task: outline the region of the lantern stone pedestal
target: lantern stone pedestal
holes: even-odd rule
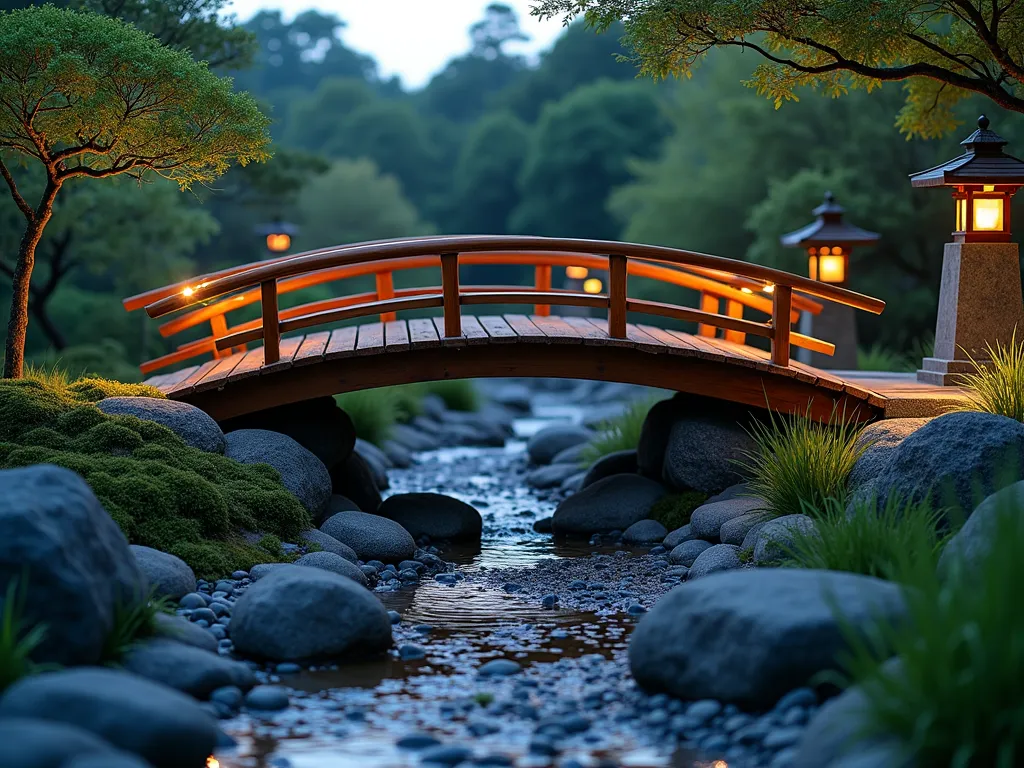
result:
[[[960,382],[960,375],[975,370],[967,355],[982,364],[990,362],[986,347],[1009,343],[1016,327],[1024,337],[1024,314],[1018,244],[1014,243],[949,243],[945,245],[939,301],[934,357],[925,358],[917,376],[918,381],[935,385],[954,386]]]
[[[833,356],[801,350],[800,361],[821,369],[850,370],[857,370],[857,334],[854,308],[829,302],[822,302],[824,306],[820,314],[813,316],[808,311],[801,314],[799,327],[800,333],[833,343],[837,348]]]

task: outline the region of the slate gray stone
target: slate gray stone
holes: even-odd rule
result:
[[[293,565],[323,569],[351,579],[363,586],[367,586],[368,582],[366,576],[356,564],[332,552],[321,551],[306,554],[295,561]]]
[[[838,653],[847,647],[847,641],[833,607],[841,605],[843,618],[854,627],[863,627],[873,620],[900,622],[905,613],[899,585],[851,573],[779,568],[767,569],[751,568],[704,576],[669,591],[639,622],[630,640],[629,659],[633,676],[642,687],[652,692],[662,691],[684,699],[713,699],[756,710],[768,709],[787,692],[807,684],[820,672],[836,669]]]
[[[223,454],[225,450],[225,440],[223,432],[217,422],[204,411],[190,404],[169,399],[142,397],[111,397],[100,400],[96,405],[98,409],[108,415],[131,416],[165,426],[179,436],[187,445],[208,452]]]
[[[561,486],[564,481],[580,471],[578,465],[562,463],[554,463],[534,468],[525,474],[524,482],[530,487],[542,490]]]
[[[387,473],[388,459],[381,451],[371,444],[358,438],[354,450],[366,463],[370,470],[377,488],[381,490],[387,489],[390,485]]]
[[[767,522],[759,529],[754,546],[753,553],[754,564],[763,565],[776,563],[789,557],[795,540],[794,533],[811,534],[816,533],[816,527],[813,519],[805,515],[786,515]]]
[[[668,534],[663,541],[663,545],[670,551],[683,542],[691,540],[694,538],[691,525],[689,523],[676,529]]]
[[[321,569],[285,565],[276,569],[249,587],[237,600],[232,614],[231,635],[237,653],[280,661],[298,661],[335,658],[351,658],[359,654],[385,651],[392,644],[391,625],[387,611],[376,596],[350,579]]]
[[[392,426],[390,439],[410,451],[416,452],[433,450],[440,446],[438,441],[433,437],[409,425],[400,423]]]
[[[694,562],[701,553],[713,546],[710,542],[698,539],[692,539],[679,544],[670,551],[669,556],[669,562],[675,565],[683,565],[688,568],[692,566]]]
[[[551,464],[573,464],[580,468],[587,445],[585,442],[580,444],[570,447],[560,452],[553,457]]]
[[[552,521],[555,534],[586,535],[617,530],[622,531],[636,522],[648,518],[651,508],[667,492],[661,484],[636,474],[622,474],[604,478],[561,502],[556,509]]]
[[[577,492],[582,489],[582,482],[585,477],[586,473],[584,470],[580,470],[564,480],[560,487],[560,491],[566,494],[572,494]]]
[[[720,541],[721,529],[726,522],[764,508],[765,502],[759,498],[743,497],[735,497],[730,499],[702,505],[693,511],[690,522],[692,532],[695,537],[711,541]]]
[[[983,564],[998,536],[1020,536],[1022,529],[1019,520],[1024,511],[1024,480],[1006,487],[989,496],[973,511],[965,524],[946,544],[939,559],[938,570],[943,579],[949,579],[956,570],[961,570],[968,579],[976,580],[980,577]],[[1011,516],[1017,523],[1002,519],[1005,515]]]
[[[212,652],[171,640],[158,638],[137,643],[122,657],[121,664],[125,670],[147,679],[181,691],[201,700],[206,700],[214,690],[226,686],[234,686],[245,692],[256,685],[255,676],[247,665],[229,659]]]
[[[721,543],[741,546],[750,530],[760,524],[772,520],[773,516],[768,512],[751,512],[728,520],[721,525],[720,534]]]
[[[535,464],[544,465],[549,464],[557,454],[566,449],[586,443],[593,437],[594,433],[586,428],[570,424],[556,424],[541,429],[528,440],[526,448],[530,461]]]
[[[366,458],[372,458],[385,469],[395,468],[395,464],[385,451],[376,445],[366,440],[356,437],[354,449]]]
[[[870,424],[862,429],[857,438],[857,445],[863,452],[851,471],[847,481],[847,488],[851,495],[858,497],[865,495],[885,469],[896,447],[909,435],[921,428],[932,419],[926,418],[903,418],[901,419],[884,419]]]
[[[119,759],[125,754],[91,732],[69,724],[42,719],[22,717],[11,717],[0,720],[0,765],[4,768],[65,768],[73,759],[94,757],[111,761]]]
[[[415,541],[406,529],[396,522],[386,517],[359,512],[343,512],[333,516],[323,523],[321,530],[354,550],[362,561],[377,560],[396,563],[414,556],[416,549]]]
[[[331,494],[331,479],[323,462],[315,455],[292,438],[284,434],[261,429],[242,429],[226,433],[226,456],[244,464],[264,463],[274,468],[280,475],[282,484],[295,496],[314,519],[326,508]]]
[[[638,473],[637,449],[614,451],[602,457],[593,463],[589,468],[580,487],[585,488],[606,477],[618,474]]]
[[[374,513],[380,505],[382,499],[379,486],[370,465],[359,453],[353,452],[344,463],[333,466],[330,471],[333,493],[346,497],[356,504],[360,510],[370,513]]]
[[[662,542],[669,533],[663,524],[655,520],[642,520],[633,524],[623,532],[623,540],[628,544],[656,544]]]
[[[711,493],[720,491],[742,480],[737,463],[746,460],[747,453],[756,450],[756,445],[750,435],[739,423],[712,414],[705,416],[691,415],[678,420],[673,424],[665,451],[662,476],[664,482],[672,487],[683,490],[690,489]]]
[[[648,412],[643,423],[637,449],[637,471],[643,476],[661,482],[665,455],[671,430],[680,410],[680,402],[673,397],[655,403]]]
[[[352,563],[356,563],[358,558],[354,550],[331,536],[318,529],[313,528],[303,532],[300,536],[301,540],[318,546],[321,551],[333,553],[347,560]]]
[[[403,527],[415,540],[426,535],[432,540],[463,541],[479,542],[482,534],[482,519],[480,513],[472,506],[458,499],[438,493],[404,493],[392,495],[382,503],[378,510],[378,514],[394,521]]]
[[[730,486],[722,491],[711,496],[705,501],[706,505],[721,501],[725,501],[741,497],[750,497],[754,495],[751,490],[748,483],[743,482]]]
[[[107,668],[79,667],[21,679],[8,688],[0,699],[0,723],[7,717],[36,718],[69,724],[89,731],[120,749],[140,756],[157,768],[202,767],[216,745],[219,730],[215,720],[191,697],[181,692],[126,672]]]
[[[17,578],[25,596],[24,622],[28,625],[47,624],[48,632],[32,657],[37,661],[66,665],[98,663],[105,640],[113,626],[116,605],[131,607],[144,601],[147,589],[146,580],[131,552],[127,540],[82,478],[69,470],[50,465],[37,465],[26,468],[0,471],[0,595],[4,594],[11,580]]]
[[[250,577],[251,581],[255,582],[260,580],[279,568],[284,567],[288,563],[267,563],[263,564],[257,564],[250,569]]]
[[[687,579],[691,581],[695,579],[707,576],[714,573],[742,568],[742,563],[739,558],[739,548],[733,545],[717,544],[702,551],[694,560],[687,575]]]
[[[154,624],[157,636],[165,638],[211,652],[216,652],[218,647],[218,641],[210,631],[179,616],[159,612],[154,615]]]
[[[506,408],[511,409],[521,414],[528,414],[531,410],[532,391],[524,384],[510,382],[502,384],[489,392],[489,398],[494,402]]]
[[[186,594],[195,591],[197,582],[194,572],[184,561],[175,556],[152,548],[132,544],[130,548],[135,559],[157,597],[164,597],[177,601]]]
[[[408,468],[412,466],[413,460],[411,452],[405,447],[392,440],[386,440],[381,443],[381,448],[395,468]]]

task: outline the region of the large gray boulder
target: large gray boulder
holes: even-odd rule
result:
[[[293,565],[306,567],[319,568],[352,579],[364,587],[368,584],[366,576],[357,565],[336,554],[324,551],[307,553],[295,561]]]
[[[314,528],[303,532],[299,538],[303,541],[315,545],[320,548],[320,551],[333,553],[347,560],[352,563],[357,563],[358,557],[352,548],[320,530]]]
[[[569,424],[555,424],[542,429],[529,439],[526,448],[530,461],[535,464],[549,464],[557,454],[566,449],[588,442],[594,435],[592,431],[583,427]]]
[[[330,472],[333,493],[347,498],[356,504],[360,510],[371,513],[376,512],[382,499],[379,486],[373,469],[364,457],[354,451],[345,461],[331,467]]]
[[[744,461],[748,453],[756,450],[756,444],[741,423],[714,414],[704,415],[691,415],[676,421],[671,429],[665,451],[663,470],[663,480],[669,485],[678,489],[691,489],[711,493],[720,491],[743,480],[737,462]]]
[[[190,404],[169,399],[142,397],[110,397],[99,401],[96,406],[107,415],[130,416],[160,424],[174,432],[188,445],[207,452],[225,453],[225,440],[223,432],[217,422],[204,411]]]
[[[435,493],[406,493],[392,495],[382,503],[378,510],[378,514],[393,520],[407,530],[414,539],[426,536],[433,540],[464,541],[479,542],[482,534],[482,519],[480,513],[472,506],[458,499]]]
[[[165,597],[171,600],[178,600],[186,594],[195,591],[197,582],[194,572],[184,561],[173,555],[151,548],[138,545],[131,545],[131,550],[139,567],[145,575],[156,597]]]
[[[747,535],[754,527],[773,519],[770,512],[751,512],[731,519],[721,524],[720,537],[723,544],[729,544],[738,546],[742,545]]]
[[[964,526],[948,541],[939,559],[938,568],[942,578],[950,578],[956,570],[960,570],[967,578],[978,579],[984,562],[998,536],[1020,537],[1024,529],[1022,522],[1024,514],[1024,481],[1006,487],[986,498],[971,514]]]
[[[689,568],[701,553],[713,546],[710,542],[698,539],[690,539],[679,544],[670,551],[668,558],[670,563],[674,565],[683,565]]]
[[[663,541],[668,534],[668,530],[658,520],[640,520],[632,525],[623,532],[623,541],[628,544],[640,545],[645,544],[657,544]]]
[[[753,551],[754,563],[758,565],[775,564],[790,557],[796,540],[796,535],[812,535],[816,533],[816,526],[813,519],[805,515],[786,515],[767,522],[760,528],[755,540]]]
[[[4,594],[12,579],[18,579],[25,596],[23,618],[27,625],[45,624],[48,631],[32,658],[37,661],[69,665],[98,663],[105,640],[114,625],[115,606],[133,607],[146,599],[146,579],[138,566],[125,537],[81,477],[68,470],[50,465],[36,465],[28,468],[0,471],[0,595]]]
[[[1006,417],[983,413],[963,412],[948,414],[935,418],[905,438],[892,452],[885,468],[876,478],[875,487],[879,504],[894,494],[904,500],[920,501],[930,494],[933,504],[944,507],[951,506],[957,508],[953,515],[966,514],[985,498],[1001,488],[1024,478],[1024,424]]]
[[[396,522],[385,517],[361,512],[342,512],[331,517],[322,524],[321,530],[349,547],[364,561],[375,560],[394,563],[411,558],[415,555],[416,547],[415,541],[406,529]]]
[[[720,541],[721,527],[727,522],[754,512],[763,510],[766,506],[764,501],[758,498],[746,497],[735,497],[730,499],[704,504],[693,511],[690,521],[691,531],[695,537],[711,541]]]
[[[375,486],[380,490],[387,489],[390,485],[387,473],[387,466],[389,462],[382,452],[370,443],[357,439],[354,451],[365,463],[373,478]]]
[[[133,646],[122,658],[121,664],[125,670],[147,679],[181,691],[201,700],[206,700],[214,690],[226,686],[235,686],[246,692],[256,685],[256,678],[248,666],[221,656],[215,653],[168,639],[157,638],[144,641]]]
[[[769,708],[788,691],[808,684],[819,672],[836,669],[838,655],[848,645],[834,608],[839,605],[843,620],[853,627],[863,628],[876,619],[902,621],[905,610],[898,585],[856,574],[798,569],[751,569],[713,574],[679,586],[669,592],[639,622],[630,640],[629,659],[633,676],[642,687],[651,691],[663,691],[683,699],[714,699],[756,709]]]
[[[650,409],[643,423],[637,450],[637,471],[644,476],[661,482],[665,453],[672,427],[680,411],[680,401],[673,397],[656,403]]]
[[[7,689],[0,700],[0,724],[7,718],[34,718],[73,725],[90,732],[120,749],[140,756],[157,768],[203,768],[217,741],[218,729],[216,722],[194,699],[183,693],[124,671],[105,668],[81,667],[21,679]]]
[[[907,437],[929,422],[929,418],[905,418],[901,419],[886,419],[871,424],[862,429],[857,439],[857,445],[863,452],[851,471],[847,481],[847,488],[853,497],[858,498],[869,496],[873,491],[873,484],[885,469],[896,447]]]
[[[661,484],[636,474],[621,474],[605,478],[562,501],[556,509],[552,521],[553,530],[556,534],[585,535],[616,530],[623,531],[638,521],[648,518],[652,507],[667,492]]]
[[[314,518],[327,506],[331,493],[331,479],[326,467],[319,458],[292,438],[284,434],[261,429],[241,429],[227,433],[225,456],[245,464],[269,463],[280,475],[282,483]]]
[[[75,759],[97,758],[103,760],[102,766],[116,766],[115,761],[130,757],[91,732],[68,724],[41,719],[21,717],[12,717],[0,720],[0,765],[4,768],[67,768]]]
[[[231,631],[235,649],[242,654],[282,661],[295,661],[343,657],[347,659],[359,654],[385,651],[392,644],[391,625],[387,611],[376,596],[350,579],[325,570],[285,565],[274,570],[250,586],[236,601],[232,615]]]
[[[637,449],[629,449],[610,453],[600,458],[589,467],[580,486],[581,490],[604,478],[617,474],[638,473]]]

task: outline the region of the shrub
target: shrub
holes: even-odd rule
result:
[[[44,640],[48,629],[45,625],[27,626],[23,618],[24,606],[27,595],[26,579],[15,577],[9,580],[0,610],[0,692],[21,678],[43,670],[44,666],[38,665],[31,660],[31,655]]]
[[[975,372],[963,375],[963,385],[967,391],[968,402],[958,409],[1002,415],[1024,423],[1024,343],[1017,343],[1015,331],[1009,344],[985,347],[992,364],[984,365],[970,357]]]
[[[865,639],[847,624],[849,651],[842,659],[850,680],[860,685],[867,699],[865,736],[899,739],[920,765],[1009,768],[1024,764],[1024,698],[1021,694],[1021,682],[1024,678],[1024,611],[1020,611],[1020,585],[1024,579],[1024,511],[1009,503],[997,517],[991,550],[972,574],[954,572],[942,582],[926,558],[900,557],[895,566],[896,578],[907,585],[903,591],[907,607],[907,620],[898,624],[878,623]],[[893,652],[900,664],[881,666]]]
[[[103,662],[116,665],[133,644],[140,640],[154,636],[157,631],[155,620],[157,613],[173,613],[172,605],[168,598],[156,598],[152,589],[146,599],[129,607],[119,602],[115,605],[113,626],[105,640],[102,655]]]
[[[444,402],[447,409],[455,411],[473,412],[479,410],[480,404],[480,397],[476,386],[471,380],[458,379],[454,380],[441,380],[414,385],[418,390],[420,395],[433,394],[438,395]]]
[[[789,418],[770,412],[768,424],[755,421],[749,432],[757,446],[740,463],[750,477],[749,486],[752,494],[764,499],[770,512],[778,516],[803,513],[804,505],[820,509],[830,498],[845,504],[847,479],[855,463],[869,445],[856,441],[858,429],[834,410],[829,423],[815,421],[806,416],[794,416]]]
[[[598,427],[598,434],[584,447],[582,462],[587,467],[604,456],[622,450],[636,449],[639,443],[642,427],[649,411],[657,400],[656,398],[646,398],[631,403],[619,416],[601,423]]]
[[[649,516],[663,525],[671,532],[689,523],[693,511],[707,500],[707,495],[697,491],[686,491],[681,493],[664,496],[652,506]]]
[[[139,368],[128,361],[124,346],[116,340],[107,338],[93,344],[73,345],[59,351],[48,350],[31,358],[33,364],[63,371],[75,378],[83,376],[99,377],[126,382],[139,382],[142,378]]]
[[[160,425],[128,416],[107,416],[91,403],[110,395],[163,396],[150,387],[91,379],[70,382],[61,373],[32,371],[27,379],[0,381],[0,469],[47,463],[65,467],[82,476],[130,541],[174,554],[185,560],[201,578],[213,578],[266,561],[268,554],[240,538],[240,530],[263,532],[290,539],[309,526],[309,517],[296,498],[282,486],[277,472],[267,465],[247,465],[187,446],[174,432]]]
[[[828,499],[818,508],[804,507],[805,513],[816,520],[816,532],[794,530],[789,560],[783,564],[796,567],[849,572],[889,579],[895,578],[894,567],[904,556],[921,557],[934,568],[937,564],[943,541],[937,532],[943,512],[932,508],[931,502],[905,503],[893,496],[879,509],[875,499],[855,504],[852,514],[848,515],[844,505],[835,499]]]

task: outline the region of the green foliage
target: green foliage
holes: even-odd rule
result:
[[[815,531],[794,530],[790,558],[783,564],[804,568],[850,572],[886,579],[898,578],[893,569],[907,557],[921,558],[935,568],[944,540],[937,532],[942,515],[930,502],[908,503],[892,496],[879,508],[874,499],[857,503],[849,515],[844,505],[835,499],[828,499],[819,507],[804,506],[804,512],[816,521]]]
[[[0,469],[50,463],[80,473],[130,541],[169,552],[183,558],[201,578],[211,578],[267,560],[266,553],[240,539],[239,531],[257,531],[292,539],[309,525],[308,515],[296,499],[281,484],[277,472],[267,465],[246,465],[187,446],[177,435],[161,425],[125,416],[106,416],[91,404],[108,396],[163,396],[151,387],[94,379],[69,381],[64,371],[30,371],[28,379],[0,381]]]
[[[754,547],[747,547],[739,550],[738,554],[738,558],[741,564],[746,565],[753,563],[754,555]]]
[[[656,398],[646,398],[630,403],[620,415],[599,425],[597,434],[583,449],[582,462],[585,466],[589,466],[602,457],[614,452],[623,450],[636,449],[639,444],[642,427],[651,408],[657,400]]]
[[[663,497],[654,504],[650,510],[649,517],[659,522],[671,532],[689,523],[693,511],[704,503],[708,498],[707,494],[696,491],[685,491],[680,493],[667,495]]]
[[[267,534],[261,537],[257,543],[257,547],[269,554],[279,559],[284,557],[282,543],[279,537]]]
[[[1009,344],[986,345],[986,356],[992,361],[988,365],[970,358],[975,371],[964,376],[962,385],[966,390],[968,402],[959,409],[1002,415],[1024,423],[1024,342],[1017,342],[1015,330]]]
[[[880,623],[866,637],[854,627],[846,626],[850,650],[843,660],[846,671],[867,697],[865,737],[899,740],[918,765],[1009,768],[1020,764],[1024,751],[1024,702],[1019,691],[1024,674],[1024,613],[1020,609],[1019,585],[1024,577],[1024,560],[1020,555],[1024,540],[1024,511],[1009,503],[999,512],[994,529],[987,538],[992,548],[970,573],[954,570],[941,581],[929,558],[908,553],[894,564],[894,578],[905,584],[906,620],[896,624]],[[881,666],[894,654],[900,663]]]
[[[357,436],[379,446],[389,438],[392,427],[397,423],[406,422],[423,413],[422,399],[425,394],[432,393],[441,397],[449,410],[474,411],[479,408],[479,394],[473,382],[468,380],[445,380],[398,386],[384,387],[335,395],[336,402],[352,419]]]
[[[869,445],[857,442],[858,428],[845,418],[845,413],[833,412],[829,423],[815,421],[806,416],[787,417],[770,412],[768,423],[753,422],[750,432],[756,446],[740,463],[749,476],[748,484],[752,494],[766,501],[768,511],[777,516],[802,513],[806,507],[821,508],[830,498],[845,503],[847,479],[855,463]]]
[[[473,696],[474,701],[482,707],[486,707],[494,701],[495,697],[493,693],[487,692],[479,692]]]
[[[45,638],[48,629],[45,625],[27,626],[23,616],[25,601],[27,597],[27,583],[25,578],[14,577],[9,580],[0,609],[0,692],[21,678],[44,670],[41,666],[34,663],[31,659],[32,654]]]
[[[160,613],[173,613],[173,604],[166,598],[157,598],[152,589],[146,599],[129,605],[119,601],[114,606],[114,621],[110,632],[105,639],[101,659],[107,664],[116,664],[132,646],[139,641],[154,636],[157,632],[155,617]]]
[[[428,394],[434,394],[440,397],[444,401],[446,408],[453,411],[472,412],[479,410],[480,404],[480,395],[476,385],[470,380],[460,379],[427,382],[411,385],[410,398],[416,398]],[[421,409],[417,405],[411,408],[406,406],[405,410],[413,417]]]
[[[138,367],[127,362],[125,348],[114,339],[106,338],[95,344],[85,344],[68,347],[58,352],[51,349],[30,358],[31,365],[54,370],[61,370],[74,377],[93,377],[132,383],[141,381],[142,377]]]

